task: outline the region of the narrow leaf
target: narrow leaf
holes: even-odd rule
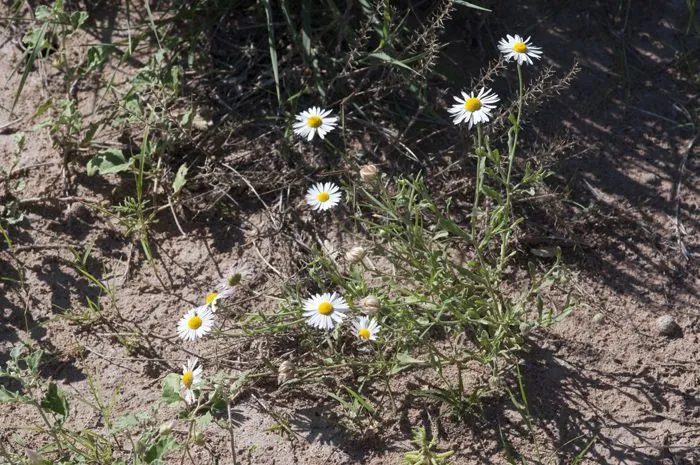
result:
[[[173,183],[173,191],[176,195],[184,186],[186,182],[186,178],[188,171],[187,165],[183,163],[179,168]]]

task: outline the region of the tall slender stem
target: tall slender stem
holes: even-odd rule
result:
[[[515,124],[509,132],[508,142],[509,146],[508,166],[505,184],[506,191],[505,210],[505,221],[510,222],[511,212],[512,194],[511,177],[517,145],[520,128],[523,102],[524,98],[522,68],[518,62],[517,67],[519,92],[518,97],[518,110]],[[502,237],[501,250],[499,268],[502,271],[505,267],[507,248],[508,241],[511,233],[510,223]]]
[[[51,423],[45,414],[43,408],[39,402],[34,401],[30,403],[36,407],[36,408],[42,419],[46,425],[48,434],[55,440],[60,452],[63,454],[64,448],[59,436],[55,430],[55,426]]]
[[[474,200],[472,211],[471,225],[472,235],[472,239],[475,244],[479,242],[476,239],[476,225],[481,186],[483,171],[481,168],[482,160],[481,152],[482,142],[482,128],[481,123],[477,123],[477,144],[474,152],[477,158],[476,178]]]

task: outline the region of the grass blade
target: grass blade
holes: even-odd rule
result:
[[[454,3],[471,8],[483,11],[490,12],[491,12],[491,10],[473,3],[462,0],[454,0]]]
[[[44,23],[41,28],[39,34],[39,38],[33,47],[32,52],[24,68],[23,74],[13,100],[10,112],[12,114],[20,96],[25,85],[29,74],[34,63],[45,38],[49,23]]]
[[[272,12],[270,0],[262,0],[265,7],[269,46],[271,63],[273,72],[278,103],[281,108],[282,105],[279,76],[277,55],[275,46],[274,27],[272,21]]]

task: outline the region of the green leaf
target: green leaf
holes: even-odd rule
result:
[[[35,119],[45,113],[48,109],[52,107],[53,102],[51,98],[49,98],[49,99],[42,103],[36,110],[31,119]]]
[[[26,142],[25,132],[16,132],[11,138],[14,143],[15,143],[16,147],[16,153],[22,152],[25,148]]]
[[[182,116],[180,123],[184,128],[190,129],[192,126],[193,121],[196,114],[195,109],[196,108],[192,107]]]
[[[471,8],[484,11],[491,12],[491,10],[481,6],[462,0],[454,0],[454,3],[457,4]]]
[[[25,64],[23,73],[16,91],[11,108],[10,113],[12,113],[18,101],[26,82],[27,78],[40,51],[40,44],[43,44],[48,29],[49,23],[42,24],[41,28],[36,31],[36,44],[38,45],[33,46],[25,52],[25,56],[29,54],[29,59]],[[40,8],[37,8],[37,18],[38,16],[38,12]],[[28,53],[30,49],[31,53]]]
[[[80,28],[85,22],[88,18],[88,13],[84,11],[77,11],[71,14],[70,19],[71,25],[74,31]]]
[[[180,392],[180,375],[176,373],[169,373],[164,379],[162,383],[162,388],[161,401],[166,404],[169,405],[177,403],[181,400]]]
[[[139,425],[140,421],[138,417],[133,413],[130,413],[118,418],[112,423],[112,428],[109,430],[112,434],[127,430],[132,427]]]
[[[134,158],[127,160],[122,151],[117,149],[106,149],[97,153],[87,164],[87,174],[91,176],[97,173],[106,174],[110,174],[122,172],[130,169],[133,163]]]
[[[28,366],[32,372],[36,373],[38,369],[41,358],[43,354],[43,350],[38,350],[34,352],[26,359]]]
[[[143,117],[143,109],[139,98],[137,94],[132,94],[124,98],[124,106],[128,113],[133,116],[139,117]]]
[[[111,44],[101,44],[100,45],[92,46],[88,50],[86,67],[83,73],[85,75],[96,69],[101,68],[106,63],[114,48]]]
[[[18,399],[19,397],[19,393],[7,390],[2,386],[0,386],[0,402],[12,402]]]
[[[20,178],[15,184],[13,188],[16,191],[23,191],[26,186],[26,182],[25,178]]]
[[[183,163],[179,168],[176,175],[175,179],[173,183],[173,191],[176,195],[182,188],[186,182],[186,176],[188,172],[188,168],[186,164]]]
[[[480,187],[482,187],[482,192],[486,195],[494,199],[499,205],[503,203],[502,198],[500,193],[494,189],[490,187],[485,184],[484,184]]]
[[[10,355],[11,359],[15,362],[17,362],[23,351],[24,347],[22,344],[17,344],[19,345],[14,346],[12,350],[10,351]]]
[[[376,409],[360,394],[346,386],[342,387],[367,411],[371,414],[376,414]]]
[[[276,44],[274,32],[272,7],[270,0],[263,0],[263,4],[265,8],[267,29],[268,29],[268,41],[271,65],[272,67],[275,84],[276,93],[279,106],[282,106],[281,90],[278,63],[278,59],[275,44]]]
[[[213,417],[211,413],[210,412],[206,412],[205,414],[199,417],[195,421],[197,425],[201,427],[204,426],[211,424]]]
[[[417,359],[405,352],[401,352],[396,355],[396,361],[403,365],[422,364],[426,363],[424,361]]]
[[[157,442],[147,449],[145,454],[144,459],[146,463],[151,463],[157,460],[161,460],[165,454],[177,448],[178,444],[172,435],[167,435],[159,438]]]
[[[387,53],[381,51],[379,52],[370,53],[369,56],[380,59],[385,62],[399,66],[407,69],[413,71],[413,69],[405,64],[401,61],[394,58],[388,55]]]
[[[53,14],[53,10],[47,6],[45,5],[41,5],[36,8],[35,13],[35,18],[39,21],[44,21],[49,20],[52,18]]]
[[[54,383],[50,383],[48,390],[44,398],[41,402],[41,407],[51,411],[63,417],[64,421],[68,415],[69,411],[68,403],[64,393],[59,390],[58,386]]]

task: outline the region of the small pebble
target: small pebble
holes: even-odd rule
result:
[[[672,337],[680,335],[681,331],[680,327],[674,320],[670,315],[663,315],[656,320],[656,325],[658,333],[663,336]]]
[[[592,318],[592,321],[597,324],[601,324],[604,323],[605,317],[605,315],[604,314],[599,312],[599,313],[594,314]]]

